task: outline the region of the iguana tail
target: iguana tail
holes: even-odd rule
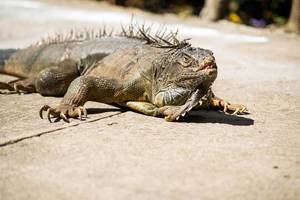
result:
[[[5,68],[4,70],[5,65],[5,61],[8,60],[11,55],[17,51],[17,49],[0,49],[0,73],[5,73]]]

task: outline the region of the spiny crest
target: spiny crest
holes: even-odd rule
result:
[[[181,41],[177,38],[178,32],[178,30],[174,32],[173,31],[169,31],[165,28],[164,27],[160,27],[158,31],[153,35],[151,32],[151,26],[147,28],[144,24],[141,26],[137,25],[133,25],[132,23],[127,27],[122,26],[122,32],[118,35],[122,36],[126,36],[125,37],[137,39],[145,41],[149,44],[155,47],[159,48],[178,49],[191,46],[191,44],[187,41],[191,39],[185,39]]]
[[[71,30],[67,33],[57,33],[53,35],[49,35],[43,38],[38,42],[34,45],[42,45],[55,44],[63,42],[69,42],[76,41],[78,42],[88,40],[92,40],[104,37],[111,37],[113,34],[113,30],[107,32],[105,27],[102,28],[97,30],[93,30],[85,29],[81,31],[75,30],[73,29]]]
[[[151,27],[147,27],[144,25],[140,26],[136,24],[136,25],[131,24],[127,27],[121,26],[122,30],[121,33],[113,34],[113,30],[108,32],[105,27],[97,30],[91,30],[85,29],[82,31],[78,31],[73,29],[66,34],[60,34],[58,33],[53,36],[47,36],[34,45],[42,45],[55,44],[65,42],[78,42],[87,40],[91,40],[98,39],[104,37],[118,36],[136,39],[144,41],[148,44],[155,47],[160,48],[166,48],[172,50],[176,50],[191,46],[191,44],[187,41],[190,39],[185,39],[181,41],[177,38],[178,31],[173,32],[171,31],[167,31],[167,29],[162,27],[153,35],[151,32]]]

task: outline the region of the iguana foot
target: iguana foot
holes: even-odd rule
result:
[[[14,91],[18,93],[18,94],[27,93],[31,93],[35,92],[35,87],[32,85],[25,85],[21,83],[18,82],[13,84]]]
[[[47,113],[47,117],[50,122],[51,123],[52,123],[51,118],[51,116],[57,119],[55,120],[63,119],[64,121],[70,123],[69,118],[77,118],[77,117],[81,120],[82,120],[82,116],[85,118],[87,118],[87,113],[86,109],[82,106],[76,106],[68,105],[62,104],[64,105],[60,105],[56,108],[51,108],[50,106],[46,105],[45,105],[40,109],[39,114],[42,120],[43,118],[43,112],[46,111]]]
[[[13,91],[14,89],[9,83],[1,82],[0,83],[0,89],[9,90],[9,91]]]
[[[15,80],[7,83],[3,82],[0,82],[0,89],[4,89],[9,91],[19,93],[17,94],[26,93],[30,93],[35,92],[35,88],[34,83],[35,79],[33,78],[27,78],[29,79],[21,80]]]
[[[249,114],[249,112],[247,108],[246,107],[246,106],[239,104],[231,104],[227,102],[225,102],[223,111],[226,113],[233,114],[231,115],[236,115]]]
[[[165,116],[165,120],[169,122],[175,121],[179,120],[181,116],[183,117],[189,110],[184,109],[183,111],[182,106],[165,106],[160,108],[159,107],[159,111],[161,114]]]
[[[249,114],[250,113],[246,107],[246,106],[239,104],[232,104],[219,98],[215,97],[213,99],[212,97],[210,104],[210,108],[214,110],[221,110],[226,113],[230,114],[235,115]]]

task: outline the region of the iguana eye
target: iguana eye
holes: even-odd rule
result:
[[[182,54],[184,55],[182,55],[184,59],[191,59],[191,56],[185,53]]]
[[[189,66],[192,62],[192,59],[189,55],[185,54],[183,56],[182,54],[182,59],[180,60],[181,62],[179,63],[185,67]]]
[[[190,59],[190,57],[186,56],[183,57],[184,61],[184,62],[188,62]]]

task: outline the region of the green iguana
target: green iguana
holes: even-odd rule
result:
[[[69,118],[79,118],[86,117],[87,113],[84,104],[88,101],[95,101],[109,104],[113,103],[128,107],[136,111],[153,116],[165,116],[166,120],[173,121],[184,115],[193,108],[209,108],[237,114],[242,114],[247,112],[246,106],[227,103],[223,100],[214,96],[211,90],[211,86],[217,76],[217,67],[212,51],[205,49],[192,47],[188,40],[179,41],[176,37],[176,33],[160,34],[153,35],[144,26],[137,28],[130,26],[127,30],[123,29],[121,34],[112,36],[103,32],[94,36],[88,32],[79,36],[73,32],[66,38],[58,36],[51,40],[19,50],[10,49],[0,51],[0,72],[19,77],[19,80],[7,83],[0,82],[0,89],[6,89],[11,91],[32,93],[36,92],[46,96],[64,96],[60,104],[55,109],[45,104],[40,111],[40,117],[43,118],[43,111],[47,111],[47,117],[51,123],[51,116],[69,122]]]

